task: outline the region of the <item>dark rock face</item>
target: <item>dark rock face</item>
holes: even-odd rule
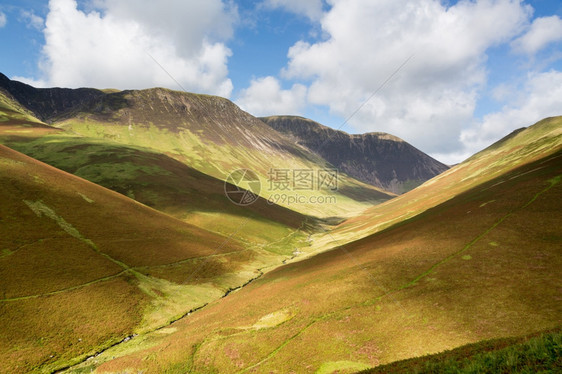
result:
[[[47,122],[104,95],[104,92],[96,89],[88,88],[71,89],[65,88],[36,88],[20,82],[11,80],[4,75],[0,73],[0,88],[7,92],[21,104],[31,111],[39,119]]]
[[[321,156],[341,171],[359,180],[395,193],[403,193],[408,191],[448,169],[449,167],[432,158],[411,145],[396,137],[385,133],[370,133],[359,135],[351,135],[342,131],[338,131],[301,117],[287,116],[273,116],[260,119],[276,130],[290,137],[296,142]]]

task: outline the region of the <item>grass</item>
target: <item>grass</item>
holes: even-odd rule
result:
[[[3,280],[0,286],[0,307],[2,311],[0,341],[0,362],[9,363],[8,372],[49,371],[78,362],[88,355],[112,344],[135,332],[144,332],[166,324],[191,310],[207,303],[225,293],[227,289],[241,285],[256,275],[248,267],[264,266],[263,261],[251,266],[246,256],[232,262],[227,255],[219,261],[220,265],[212,275],[205,274],[206,258],[225,253],[245,253],[243,246],[233,238],[229,239],[206,231],[134,202],[120,195],[36,161],[0,145],[0,195],[3,203],[0,207],[0,275]],[[190,282],[174,283],[164,271],[154,276],[146,274],[160,266],[196,258],[201,262],[199,266],[184,268],[183,279]],[[190,277],[195,271],[203,271],[203,277]],[[29,317],[18,320],[22,313]]]
[[[559,325],[560,305],[557,294],[560,236],[556,236],[559,220],[561,184],[556,182],[561,173],[558,153],[506,171],[493,179],[477,185],[412,219],[340,248],[274,270],[244,288],[174,324],[175,332],[166,335],[148,350],[140,349],[96,366],[99,372],[143,370],[147,372],[260,372],[281,371],[312,372],[329,369],[356,370],[441,351],[492,338],[529,334]],[[281,324],[258,330],[245,330],[265,317],[289,309],[294,316]]]
[[[294,246],[289,243],[282,243],[283,239],[292,234],[298,235],[308,218],[289,209],[267,204],[265,200],[261,200],[248,207],[240,207],[230,203],[224,193],[224,182],[201,173],[165,155],[157,153],[146,148],[125,146],[109,141],[72,136],[67,134],[53,134],[46,136],[40,134],[36,137],[14,137],[4,135],[4,142],[15,149],[56,167],[135,199],[144,204],[200,227],[228,236],[244,223],[244,230],[240,230],[238,237],[242,241],[263,247],[270,243],[277,243],[266,247],[271,251],[283,255],[292,254]]]
[[[311,215],[335,215],[325,220],[267,204],[263,198],[246,210],[225,203],[220,174],[242,162],[258,167],[258,151],[249,148],[250,143],[272,150],[238,124],[231,140],[212,130],[221,123],[204,110],[211,97],[195,97],[189,102],[165,89],[147,92],[116,92],[104,102],[98,115],[80,113],[60,126],[91,136],[85,137],[12,117],[0,124],[1,140],[77,172],[81,167],[87,176],[120,191],[121,195],[39,162],[0,145],[0,317],[0,360],[10,372],[51,372],[71,365],[68,372],[279,372],[352,371],[434,353],[493,338],[523,335],[560,326],[560,219],[562,184],[560,118],[550,119],[517,134],[415,190],[394,200],[370,209],[328,231],[340,216],[356,212],[370,203],[360,199],[362,186],[349,187],[339,206],[313,208]],[[201,120],[187,131],[182,130],[189,124],[172,124],[166,114],[130,110],[139,94],[150,104],[167,102],[170,113],[191,111]],[[286,155],[279,165],[312,166],[315,160],[305,157],[292,164],[299,150],[286,147],[271,156]],[[325,251],[313,257],[270,270],[280,261],[296,251]],[[205,167],[201,147],[208,139],[222,146],[208,151],[212,161]],[[516,365],[520,354],[513,351],[496,359],[481,359]],[[324,228],[327,232],[312,232],[311,225]],[[151,125],[157,115],[163,115],[160,123]],[[131,194],[146,206],[123,196]],[[140,335],[120,344],[133,333]]]
[[[558,328],[557,330],[527,337],[518,338],[498,339],[476,343],[438,354],[398,362],[363,371],[360,373],[409,373],[413,374],[424,373],[551,373],[562,371],[562,334]]]
[[[134,280],[127,275],[115,279],[83,288],[51,296],[14,302],[0,302],[2,317],[0,324],[0,355],[3,373],[51,372],[57,368],[78,362],[80,358],[95,352],[99,347],[119,341],[141,322],[141,312],[149,300],[134,286]]]

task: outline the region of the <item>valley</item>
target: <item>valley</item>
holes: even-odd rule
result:
[[[0,76],[0,363],[0,373],[88,373],[143,372],[148,373],[355,372],[418,357],[498,339],[521,342],[521,337],[559,329],[561,324],[562,172],[562,117],[547,118],[516,131],[450,169],[394,136],[381,133],[350,135],[299,117],[277,116],[257,119],[226,99],[156,88],[147,90],[39,89]],[[337,169],[337,188],[321,187],[320,174]],[[227,192],[252,192],[252,204],[232,203]],[[238,180],[236,170],[251,170],[256,179]],[[310,176],[310,186],[296,180],[295,171]],[[298,203],[272,196],[301,197]],[[332,158],[321,147],[326,142]]]

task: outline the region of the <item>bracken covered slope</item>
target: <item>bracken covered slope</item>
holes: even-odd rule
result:
[[[180,221],[106,189],[54,168],[0,145],[0,284],[0,371],[14,373],[51,370],[72,363],[75,358],[91,354],[132,334],[156,328],[219,296],[255,275],[251,267],[247,267],[252,255],[236,239],[223,237]]]

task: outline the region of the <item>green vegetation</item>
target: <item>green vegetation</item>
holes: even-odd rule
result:
[[[248,269],[266,265],[263,261],[253,264],[253,257],[230,260],[238,252],[245,253],[243,246],[236,239],[219,236],[145,207],[119,195],[35,161],[5,147],[0,147],[0,197],[3,202],[0,207],[0,277],[3,281],[0,285],[0,361],[7,372],[50,371],[79,362],[86,357],[135,333],[143,333],[165,325],[189,312],[218,298],[231,288],[239,286],[256,275]],[[148,274],[155,269],[197,259],[209,267],[217,264],[214,275],[203,277],[189,277],[195,270],[187,268],[179,284],[169,280],[173,274],[161,273],[158,278]]]
[[[0,138],[10,147],[41,161],[137,200],[142,203],[195,225],[227,236],[241,228],[238,239],[258,248],[264,248],[280,255],[291,255],[295,247],[301,247],[302,238],[306,235],[300,229],[306,225],[307,217],[277,206],[272,206],[262,201],[247,208],[239,207],[230,203],[224,193],[223,182],[201,173],[167,156],[142,147],[124,146],[114,142],[59,133],[35,136],[17,137],[8,134],[3,136],[0,128]]]
[[[530,373],[554,373],[562,371],[562,334],[559,329],[555,331],[546,333],[531,337],[491,340],[465,346],[439,354],[406,360],[364,371],[360,373],[409,373],[413,374],[430,373]]]
[[[67,372],[211,373],[216,372],[350,372],[393,363],[420,370],[557,370],[560,365],[560,331],[504,344],[489,339],[526,335],[559,327],[562,313],[560,302],[562,179],[562,117],[548,119],[513,135],[405,195],[373,207],[373,201],[387,196],[343,176],[336,206],[301,206],[296,210],[269,204],[263,197],[247,208],[228,203],[222,186],[227,171],[243,166],[255,168],[264,179],[268,171],[261,154],[266,153],[277,167],[321,167],[315,157],[281,139],[278,147],[264,141],[270,135],[247,130],[258,124],[237,116],[225,118],[208,110],[208,103],[230,105],[216,97],[180,95],[167,90],[108,93],[95,110],[84,105],[82,113],[71,113],[54,128],[34,120],[6,98],[1,107],[0,141],[29,156],[0,144],[0,369],[9,373],[50,372],[65,368]],[[444,353],[444,364],[431,361],[396,362],[478,343],[474,348]],[[234,122],[230,139],[217,129],[227,120]],[[178,113],[190,112],[198,121],[177,123]]]
[[[556,286],[562,261],[558,255],[562,239],[556,233],[559,221],[561,183],[554,183],[562,173],[559,162],[562,153],[558,152],[506,172],[493,179],[477,185],[412,219],[400,223],[378,233],[302,261],[275,269],[242,289],[174,324],[175,331],[150,338],[150,349],[133,341],[113,360],[113,352],[104,353],[84,366],[102,372],[138,371],[157,372],[262,372],[277,371],[315,372],[321,370],[353,371],[438,352],[476,342],[504,336],[523,335],[558,326],[561,311]],[[263,329],[247,329],[270,318],[274,320],[284,310],[290,311],[292,317]]]

